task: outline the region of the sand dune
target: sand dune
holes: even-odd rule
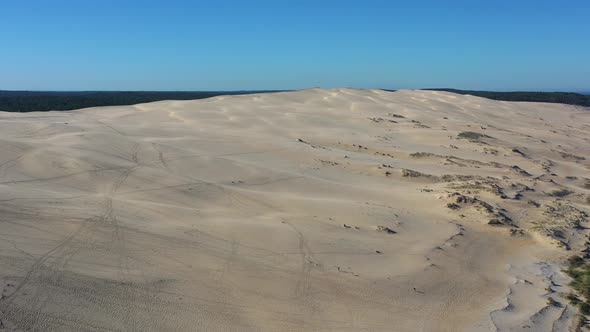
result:
[[[459,331],[566,331],[574,328],[577,311],[563,297],[568,280],[560,270],[565,257],[584,248],[590,200],[590,110],[557,104],[503,102],[436,91],[373,91],[312,89],[294,92],[220,97],[194,101],[167,101],[131,106],[93,108],[75,111],[19,114],[0,112],[0,327],[9,330],[36,331]],[[547,304],[550,296],[562,305]]]

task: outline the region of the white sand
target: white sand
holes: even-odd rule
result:
[[[573,228],[577,222],[586,225],[582,211],[589,211],[590,157],[590,110],[557,104],[503,102],[442,92],[410,91],[398,92],[312,89],[294,92],[222,97],[193,101],[167,101],[131,106],[91,108],[77,111],[18,114],[0,112],[0,325],[8,330],[99,331],[511,331],[565,331],[575,326],[576,310],[562,298],[568,281],[560,270],[564,257],[582,249],[587,230]],[[489,135],[474,142],[456,137],[465,130]],[[574,192],[559,201],[547,194],[564,187]],[[547,306],[548,296],[562,302],[562,306]],[[546,212],[549,206],[558,206],[554,215]],[[380,225],[396,232],[378,231]],[[493,218],[503,225],[488,225]]]

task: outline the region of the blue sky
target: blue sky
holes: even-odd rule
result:
[[[28,0],[30,1],[0,1],[0,89],[57,90],[202,90],[293,89],[310,87],[403,88],[447,87],[469,89],[590,91],[590,0],[542,1],[515,0],[505,1],[375,1],[368,0],[262,1],[132,1]]]

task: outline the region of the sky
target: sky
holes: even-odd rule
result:
[[[487,90],[590,91],[590,0],[543,1],[539,0],[452,1],[302,0],[197,1],[107,0],[96,1],[64,0],[29,0],[25,1],[0,1],[0,89],[9,90],[231,90],[298,89],[312,87],[334,88],[338,87],[404,89],[443,87]]]

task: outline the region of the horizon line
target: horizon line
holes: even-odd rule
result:
[[[449,90],[483,92],[501,92],[506,93],[515,92],[521,92],[552,93],[574,93],[586,95],[590,95],[590,90],[561,90],[557,89],[545,90],[534,90],[536,89],[524,90],[520,89],[516,90],[477,89],[471,89],[443,87],[415,88],[399,88],[395,89],[391,88],[364,88],[346,87],[324,88],[315,86],[317,87],[312,87],[292,89],[248,89],[226,90],[48,90],[42,89],[38,90],[28,89],[0,89],[0,92],[28,92],[41,93],[45,92],[52,93],[117,93],[121,92],[132,93],[136,92],[139,93],[145,92],[156,93],[193,93],[197,92],[206,93],[220,93],[218,92],[229,93],[258,92],[282,92],[297,91],[313,89],[322,89],[326,90],[341,89],[366,90],[380,90],[387,91],[410,90]]]

